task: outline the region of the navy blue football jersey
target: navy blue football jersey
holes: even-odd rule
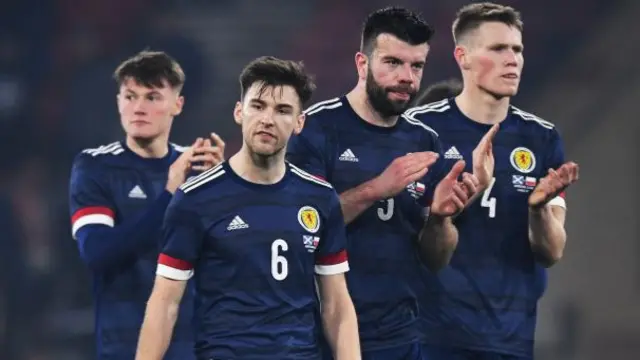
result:
[[[169,166],[179,156],[182,148],[170,145],[170,152],[162,159],[141,158],[119,141],[108,145],[82,151],[74,160],[70,183],[70,199],[72,234],[77,241],[81,255],[92,271],[95,313],[95,329],[97,341],[98,359],[134,359],[139,333],[143,320],[147,301],[150,296],[155,277],[156,263],[160,248],[162,219],[171,196],[165,189]],[[193,295],[191,286],[183,305],[174,340],[167,354],[167,359],[193,359],[192,317]]]
[[[315,275],[329,275],[345,273],[348,269],[344,223],[338,197],[331,185],[289,164],[283,179],[273,185],[264,185],[248,182],[236,174],[226,162],[184,184],[176,194],[167,211],[164,228],[165,247],[158,260],[158,275],[175,280],[185,280],[194,275],[197,295],[196,315],[198,320],[196,351],[198,359],[282,359],[320,359],[320,349],[318,340],[322,325],[318,318],[319,306],[315,286]]]
[[[540,179],[546,175],[549,168],[557,168],[564,163],[563,145],[558,132],[552,124],[512,106],[493,142],[495,165],[494,177],[487,190],[455,220],[459,235],[459,243],[448,267],[435,274],[424,272],[428,292],[422,303],[422,319],[428,342],[432,344],[496,352],[526,357],[532,355],[537,308],[537,303],[546,286],[546,270],[534,260],[528,237],[528,197]],[[406,115],[422,121],[440,134],[445,160],[452,162],[461,159],[467,160],[467,171],[472,172],[472,151],[491,126],[473,121],[462,114],[453,99],[445,100],[408,110]],[[550,204],[564,207],[564,199],[558,196]]]
[[[350,256],[351,271],[347,275],[348,285],[358,317],[362,350],[377,350],[417,342],[419,338],[417,294],[421,292],[420,270],[421,266],[417,251],[417,237],[424,223],[424,211],[430,200],[430,194],[442,174],[434,167],[424,179],[411,184],[403,192],[392,198],[383,200],[368,209],[347,226],[348,249]],[[370,124],[357,115],[345,97],[317,103],[306,110],[306,122],[302,133],[290,140],[287,154],[289,161],[311,173],[329,181],[339,193],[353,188],[378,176],[396,158],[412,152],[427,151],[441,152],[436,132],[419,122],[402,116],[393,127],[381,127]]]

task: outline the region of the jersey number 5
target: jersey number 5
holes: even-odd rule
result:
[[[485,190],[481,199],[481,206],[483,207],[487,207],[489,212],[489,218],[495,218],[496,214],[496,203],[497,201],[495,197],[490,197],[490,194],[494,185],[496,180],[495,177],[493,177],[487,189]]]
[[[272,277],[276,280],[281,281],[285,279],[288,275],[288,263],[286,257],[283,256],[282,253],[288,251],[288,243],[282,239],[278,239],[272,242],[271,249],[271,271]]]
[[[394,209],[394,201],[393,197],[388,199],[384,200],[381,201],[386,203],[386,207],[379,207],[377,210],[377,214],[380,220],[385,221],[387,221],[391,219],[393,215]]]

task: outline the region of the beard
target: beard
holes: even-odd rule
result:
[[[410,86],[402,86],[402,85],[386,88],[377,83],[372,74],[371,68],[369,69],[366,81],[366,91],[370,104],[378,113],[384,117],[398,116],[405,112],[410,106],[416,95],[417,91],[412,89]],[[388,94],[391,92],[404,92],[409,94],[409,100],[393,100],[389,99]]]
[[[285,149],[285,145],[278,143],[273,146],[266,146],[258,144],[253,144],[250,140],[245,140],[245,144],[248,150],[248,152],[252,160],[257,167],[264,168],[268,167],[270,163],[271,163],[281,156],[283,156]]]

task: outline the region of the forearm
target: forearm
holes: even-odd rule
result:
[[[127,220],[113,228],[100,225],[89,225],[79,229],[76,235],[81,256],[85,263],[96,272],[104,271],[119,264],[124,260],[157,247],[158,238],[153,234],[157,234],[162,224],[164,213],[171,199],[171,195],[165,192],[149,207],[147,211],[137,218]]]
[[[344,299],[341,304],[334,306],[324,306],[322,313],[325,331],[325,335],[333,352],[335,360],[353,360],[361,358],[360,352],[359,335],[356,313],[351,299]]]
[[[178,314],[179,304],[170,303],[168,304],[162,300],[153,298],[148,302],[144,321],[140,334],[135,360],[162,360],[169,345]]]
[[[449,263],[450,259],[458,244],[458,232],[450,217],[444,217],[431,214],[428,217],[419,235],[418,246],[420,257],[423,263],[432,271],[436,271],[444,267]]]
[[[529,239],[533,251],[537,256],[538,261],[547,267],[552,266],[562,258],[566,242],[566,233],[563,223],[557,219],[552,210],[552,206],[547,205],[539,209],[529,209]]]
[[[356,187],[346,191],[340,194],[340,201],[345,224],[349,224],[351,222],[376,202],[380,200],[377,195],[373,185],[373,181],[368,181]]]

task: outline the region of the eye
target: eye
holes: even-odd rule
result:
[[[385,61],[385,63],[393,66],[397,66],[401,64],[401,62],[397,59],[389,59]]]

